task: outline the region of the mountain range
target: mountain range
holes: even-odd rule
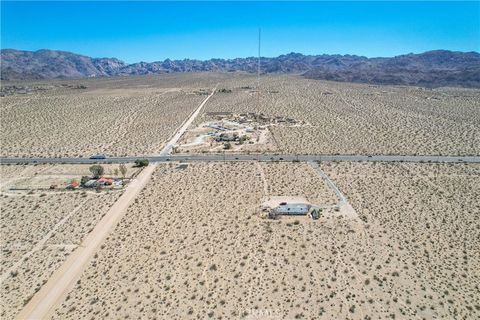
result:
[[[271,58],[261,57],[261,73],[300,74],[307,78],[360,83],[404,85],[412,85],[428,87],[453,86],[480,88],[480,54],[476,52],[459,52],[444,50],[436,50],[418,54],[409,54],[388,58],[370,58],[353,55],[305,55],[298,53],[291,53]],[[144,62],[129,64],[115,58],[94,58],[69,52],[53,50],[24,51],[12,49],[1,49],[1,80],[12,80],[60,79],[71,78],[100,77],[158,74],[177,72],[240,72],[257,73],[258,58],[253,57],[230,59],[190,60],[167,60],[148,63]]]

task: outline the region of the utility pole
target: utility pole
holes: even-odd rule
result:
[[[258,32],[258,57],[257,76],[257,110],[260,110],[260,73],[261,47],[261,30],[259,27]]]

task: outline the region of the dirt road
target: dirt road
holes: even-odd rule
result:
[[[309,161],[308,163],[321,177],[327,184],[330,188],[337,196],[339,200],[336,206],[339,210],[339,213],[346,217],[354,219],[358,218],[358,215],[355,210],[347,200],[345,196],[319,166],[317,162]]]
[[[152,164],[145,168],[127,187],[123,194],[96,226],[92,232],[85,238],[80,246],[72,253],[61,267],[55,271],[49,280],[24,308],[17,317],[19,319],[44,319],[49,317],[53,312],[56,306],[62,302],[69,290],[70,290],[110,231],[113,229],[123,216],[129,206],[147,183],[157,164]]]
[[[182,125],[167,143],[159,155],[161,156],[165,156],[170,154],[173,147],[178,141],[198,115],[202,109],[203,107],[211,97],[212,97],[216,90],[216,86],[212,91],[210,95],[206,97],[206,98],[184,123]]]
[[[17,316],[18,319],[43,319],[50,318],[56,308],[65,298],[68,293],[73,287],[95,253],[108,235],[115,227],[121,219],[127,210],[129,206],[149,181],[158,163],[153,163],[148,166],[132,181],[128,185],[122,195],[95,227],[91,233],[85,238],[80,246],[71,254],[60,268],[56,270],[45,285],[37,293]],[[168,155],[181,136],[198,115],[205,104],[215,91],[215,88],[210,95],[206,98],[177,131],[161,151],[160,155]]]

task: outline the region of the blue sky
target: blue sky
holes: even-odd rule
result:
[[[435,49],[445,49],[463,51],[480,51],[480,2],[303,2],[299,3],[285,2],[85,2],[23,2],[1,1],[1,47],[28,50],[35,50],[43,48],[71,51],[94,57],[115,57],[130,62],[191,58],[201,59],[257,56],[258,27],[262,27],[262,56],[275,56],[291,52],[298,52],[306,54],[353,54],[369,56],[391,56],[413,52],[417,53]]]

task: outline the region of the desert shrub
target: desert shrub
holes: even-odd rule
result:
[[[104,173],[104,168],[100,165],[92,165],[89,169],[92,174],[94,178],[97,178],[103,175]]]
[[[135,167],[145,167],[149,165],[149,160],[145,159],[138,159],[136,160],[135,161]]]
[[[119,170],[122,175],[122,176],[124,179],[127,172],[127,166],[126,168],[125,164],[120,164],[119,166]]]

